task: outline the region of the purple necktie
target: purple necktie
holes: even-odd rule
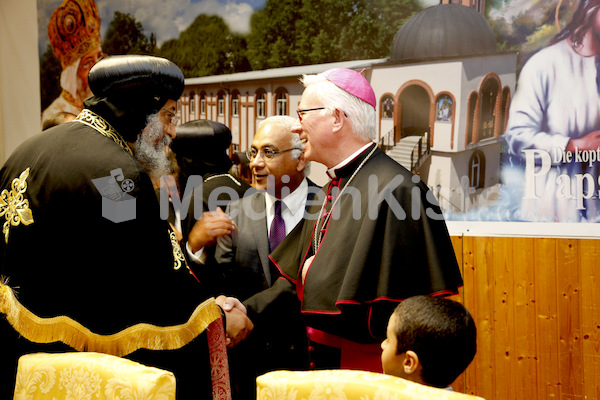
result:
[[[270,250],[273,251],[286,236],[285,227],[285,223],[281,215],[282,203],[279,199],[275,203],[275,213],[274,218],[271,225],[269,237]]]

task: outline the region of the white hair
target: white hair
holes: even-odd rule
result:
[[[352,130],[359,139],[367,141],[375,141],[377,136],[376,123],[376,111],[371,105],[340,88],[325,78],[321,73],[317,75],[303,75],[301,81],[307,89],[311,90],[323,103],[325,108],[324,112],[333,113],[334,109],[338,109],[345,113],[346,117],[351,121],[352,126]]]

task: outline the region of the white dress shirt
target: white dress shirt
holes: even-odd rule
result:
[[[275,210],[275,201],[280,200],[283,202],[281,211],[282,217],[285,223],[286,235],[290,233],[291,231],[303,218],[308,194],[308,184],[306,178],[304,178],[299,186],[291,193],[282,199],[278,199],[265,191],[266,213],[267,232],[270,234],[271,225],[274,218]]]

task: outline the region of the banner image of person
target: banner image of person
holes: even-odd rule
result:
[[[91,95],[87,79],[87,75],[92,66],[103,56],[100,35],[100,19],[97,6],[94,0],[64,0],[53,11],[47,24],[47,35],[53,54],[60,62],[61,73],[59,78],[60,90],[58,95],[49,105],[42,103],[42,125],[44,129],[59,123],[66,113],[74,118],[83,108],[83,100]],[[52,82],[42,82],[43,91],[48,92],[50,87],[54,86],[52,93],[56,92],[56,80]]]
[[[582,0],[571,20],[549,44],[527,60],[520,73],[517,90],[511,104],[507,128],[504,135],[505,149],[503,168],[506,184],[515,188],[520,195],[519,219],[529,221],[572,222],[600,222],[600,204],[599,200],[600,182],[600,52],[600,0]]]
[[[83,101],[91,95],[87,82],[87,75],[92,66],[105,55],[143,54],[164,57],[174,62],[182,68],[186,77],[222,73],[229,69],[242,69],[247,67],[247,60],[240,55],[245,51],[245,43],[240,32],[248,33],[253,7],[262,7],[266,0],[253,0],[234,2],[199,0],[184,0],[171,7],[164,7],[164,0],[134,0],[126,2],[115,0],[38,0],[38,49],[40,60],[41,103],[43,128],[72,119],[71,115],[77,115],[83,107]],[[178,38],[182,32],[186,33],[186,41]]]
[[[523,66],[517,71],[516,88],[510,99],[510,89],[490,83],[482,85],[483,98],[469,98],[468,111],[467,142],[473,149],[466,175],[461,178],[460,185],[449,193],[460,193],[459,201],[446,208],[449,220],[554,222],[600,222],[600,91],[599,64],[600,35],[600,0],[582,0],[578,2],[554,2],[555,22],[563,15],[564,21],[538,29],[537,36],[545,36],[536,50],[524,46],[524,55],[517,63]],[[481,143],[496,137],[500,159],[492,159]],[[439,195],[441,204],[447,199]]]

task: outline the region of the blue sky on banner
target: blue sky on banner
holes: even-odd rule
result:
[[[96,0],[101,20],[101,35],[103,39],[115,11],[133,15],[137,21],[141,22],[148,36],[153,31],[159,45],[170,39],[178,38],[179,34],[188,27],[198,14],[219,15],[224,19],[232,31],[240,33],[247,33],[250,28],[250,18],[254,10],[264,6],[267,0],[125,0]],[[38,0],[38,22],[39,48],[40,56],[45,51],[48,44],[47,25],[52,12],[61,4],[63,0]]]

